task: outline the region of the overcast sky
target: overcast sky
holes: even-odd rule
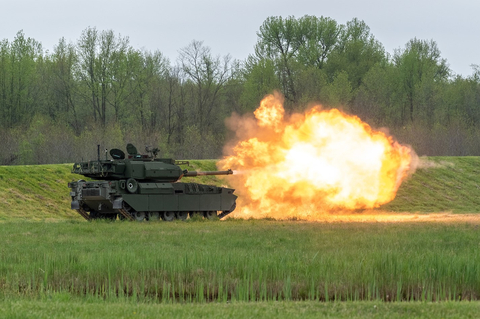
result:
[[[398,1],[376,0],[365,1],[357,0],[264,0],[249,0],[237,1],[215,0],[158,1],[150,0],[86,0],[80,1],[58,0],[1,0],[0,39],[13,40],[18,31],[23,30],[26,36],[41,42],[45,50],[51,51],[62,36],[69,42],[76,43],[83,30],[90,26],[102,30],[112,30],[117,34],[129,37],[131,45],[136,49],[159,50],[174,63],[178,56],[178,50],[186,46],[193,40],[204,41],[204,45],[209,46],[215,56],[229,54],[236,59],[244,59],[252,52],[257,38],[256,33],[265,19],[270,16],[296,16],[311,15],[329,17],[342,24],[356,17],[367,24],[376,38],[383,44],[387,52],[392,53],[394,49],[403,48],[410,39],[434,40],[454,73],[466,76],[473,74],[471,64],[480,64],[480,0],[408,0]]]

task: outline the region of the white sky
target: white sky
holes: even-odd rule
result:
[[[0,39],[13,40],[18,31],[23,30],[26,36],[41,42],[45,50],[51,51],[62,36],[69,42],[76,43],[83,30],[90,26],[102,30],[112,30],[117,34],[128,36],[133,47],[139,49],[143,48],[152,51],[159,50],[174,63],[178,56],[178,50],[186,46],[194,39],[201,41],[212,49],[214,55],[230,54],[233,58],[244,59],[253,52],[257,30],[268,16],[295,16],[312,15],[329,17],[343,24],[356,17],[367,24],[376,38],[383,44],[387,52],[392,53],[395,48],[403,48],[410,39],[434,40],[454,73],[466,76],[473,74],[471,64],[480,64],[480,0],[405,0],[401,1],[373,0],[366,1],[356,0],[245,0],[241,1],[211,0],[158,1],[152,0],[85,0],[81,1],[59,0],[0,0]]]

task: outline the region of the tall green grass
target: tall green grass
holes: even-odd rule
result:
[[[417,301],[478,300],[480,296],[480,257],[478,224],[410,223],[395,224],[373,223],[320,223],[229,220],[224,222],[129,223],[85,222],[29,223],[11,222],[0,224],[0,299],[15,296],[38,296],[56,294],[112,300],[126,300],[170,303],[297,300],[342,301],[376,300],[381,301]]]

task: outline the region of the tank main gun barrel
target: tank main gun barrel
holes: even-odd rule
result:
[[[184,171],[184,177],[204,176],[207,175],[229,175],[233,174],[233,170],[229,169],[225,171],[207,171],[203,172],[191,171]]]

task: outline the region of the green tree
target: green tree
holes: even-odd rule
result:
[[[10,128],[18,124],[27,122],[37,110],[38,105],[37,101],[33,98],[33,93],[36,88],[36,61],[42,57],[43,51],[40,43],[33,39],[25,37],[24,31],[19,31],[13,41],[10,43],[6,40],[2,41],[0,45],[0,59],[1,63],[0,68],[0,104],[1,113],[4,125]]]
[[[258,107],[260,100],[264,97],[280,87],[280,83],[275,73],[276,71],[274,62],[270,59],[264,58],[260,59],[250,56],[242,73],[244,80],[244,90],[241,97],[242,108],[239,113],[250,112],[254,111],[256,107]]]
[[[7,39],[0,41],[0,123],[2,127],[12,127],[11,109],[12,109],[10,94],[11,95],[11,79],[12,68],[10,54],[10,45]]]
[[[277,76],[282,87],[282,91],[286,98],[295,104],[298,100],[295,84],[295,72],[298,67],[297,55],[301,46],[306,41],[299,41],[302,37],[302,31],[306,30],[301,28],[297,20],[292,16],[286,18],[278,17],[269,17],[264,22],[257,33],[258,40],[255,46],[255,55],[258,60],[273,60],[276,65]]]
[[[171,145],[174,134],[177,133],[177,141],[180,145],[183,141],[183,132],[182,130],[185,119],[185,105],[182,101],[182,94],[183,92],[179,75],[181,71],[179,67],[175,66],[176,67],[169,67],[166,72],[165,86],[165,90],[167,97],[166,106],[163,110],[162,114],[160,115],[164,122],[162,126],[167,135],[167,145]]]
[[[57,112],[62,112],[67,115],[63,119],[69,122],[76,134],[80,134],[82,127],[77,105],[78,83],[74,76],[75,68],[78,62],[77,54],[73,44],[67,44],[65,39],[61,38],[59,42],[54,48],[52,56],[50,58],[52,62],[53,85],[51,93],[55,96],[55,104]]]
[[[402,122],[406,123],[407,119],[413,123],[416,113],[420,111],[420,94],[422,90],[426,94],[425,90],[432,90],[431,85],[436,82],[445,81],[449,75],[449,70],[445,59],[442,59],[437,44],[433,41],[419,40],[415,38],[408,42],[404,50],[396,50],[393,59],[396,66],[399,70],[399,84],[402,89],[404,96],[404,101],[402,111]],[[432,94],[427,92],[427,96],[423,95],[424,103],[428,104],[427,116],[431,116],[433,104],[431,100]],[[426,87],[430,85],[429,89]]]
[[[244,66],[245,63],[239,60],[234,60],[231,65],[231,70],[229,78],[225,85],[224,95],[225,97],[223,104],[224,106],[223,111],[225,118],[229,116],[234,112],[239,113],[243,113],[244,107],[242,95],[244,94],[245,89]]]
[[[444,126],[450,126],[457,121],[468,127],[477,127],[480,123],[480,78],[475,74],[467,78],[457,77],[444,86],[444,90],[441,93],[442,102],[439,108],[439,117],[440,123]]]
[[[310,16],[306,15],[298,20],[299,28],[298,38],[299,46],[297,57],[300,62],[307,67],[314,66],[319,69],[323,69],[332,51],[339,45],[340,37],[345,26],[340,25],[334,20],[330,18],[321,16],[322,17]]]
[[[311,105],[313,103],[320,103],[324,105],[329,104],[328,98],[329,94],[327,91],[329,91],[328,86],[329,85],[327,75],[324,69],[320,69],[316,67],[312,66],[306,68],[299,72],[297,80],[298,91],[300,98],[298,107],[298,111],[300,111]]]
[[[105,126],[107,118],[107,112],[108,98],[113,89],[115,80],[113,76],[120,66],[121,60],[128,48],[128,38],[116,37],[112,30],[99,32],[96,28],[87,28],[82,34],[77,44],[77,49],[79,60],[77,75],[81,80],[81,82],[84,87],[84,99],[89,102],[92,108],[92,113],[95,121],[99,121],[102,126]],[[117,71],[116,75],[121,74]]]
[[[180,50],[180,55],[179,59],[182,70],[185,74],[187,79],[193,83],[190,87],[192,93],[193,101],[195,105],[194,122],[197,123],[200,129],[200,135],[202,135],[212,127],[217,121],[216,113],[219,109],[219,105],[222,92],[231,74],[230,56],[228,55],[222,58],[212,56],[210,48],[203,45],[202,41],[192,41],[188,46]]]
[[[295,105],[309,97],[317,98],[323,94],[312,92],[312,85],[304,79],[307,74],[320,77],[311,81],[318,84],[317,89],[321,91],[323,86],[329,83],[337,82],[344,77],[338,75],[344,71],[347,76],[353,93],[360,86],[363,76],[376,64],[385,60],[385,54],[382,46],[371,33],[369,28],[364,22],[357,19],[348,22],[346,26],[340,25],[332,18],[309,16],[307,15],[298,19],[293,18],[271,17],[265,20],[257,34],[258,38],[252,64],[265,64],[266,60],[273,62],[280,86],[287,100]],[[347,103],[351,103],[343,98],[346,96],[354,97],[351,93],[333,98],[332,92],[341,92],[330,87],[324,89],[330,91],[328,99],[325,91],[323,95],[328,101],[341,100]],[[314,72],[312,68],[320,69],[325,72]],[[328,82],[323,81],[326,73]]]
[[[398,69],[390,63],[384,63],[376,65],[369,70],[362,79],[362,83],[357,92],[355,98],[352,111],[355,114],[377,126],[402,126],[401,110],[402,106],[400,102],[398,86]]]
[[[348,78],[348,74],[344,71],[337,74],[333,81],[325,87],[323,95],[323,99],[327,106],[347,109],[348,104],[352,97],[352,87]]]
[[[347,73],[350,82],[354,90],[358,89],[364,76],[375,64],[380,63],[386,59],[384,49],[380,42],[375,39],[368,26],[362,21],[355,18],[347,23],[346,27],[342,28],[339,37],[339,41],[329,56],[326,66],[327,73],[331,81],[336,77],[336,74],[343,71]]]
[[[127,107],[127,100],[132,93],[129,87],[129,83],[135,75],[137,70],[135,70],[132,60],[136,60],[133,58],[138,53],[125,42],[124,45],[120,45],[112,54],[111,59],[112,60],[109,73],[111,77],[110,88],[111,89],[110,93],[107,97],[108,104],[113,107],[114,113],[114,121],[119,122],[121,116]]]
[[[153,53],[138,51],[130,51],[128,58],[128,73],[130,74],[128,83],[129,89],[128,104],[130,105],[124,109],[135,117],[140,124],[142,130],[146,131],[156,129],[158,118],[165,102],[165,98],[163,94],[162,82],[165,78],[169,63],[159,51]],[[121,116],[125,118],[126,113]],[[129,118],[130,125],[132,124]]]
[[[171,89],[170,84],[174,87],[174,83],[167,83],[174,80],[169,72],[169,62],[158,50],[152,54],[148,53],[144,53],[144,66],[142,74],[144,75],[143,81],[147,90],[147,108],[149,116],[149,128],[152,130],[156,129],[158,125],[165,128],[165,122],[170,121],[170,125],[172,125],[172,121],[174,104],[170,98]]]

